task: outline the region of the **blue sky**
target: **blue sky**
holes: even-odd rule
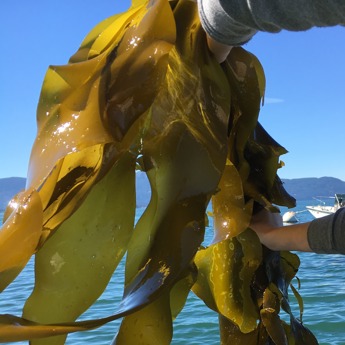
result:
[[[289,153],[281,158],[287,164],[280,172],[281,178],[294,178],[332,176],[345,180],[345,52],[345,28],[340,27],[313,29],[303,33],[283,32],[276,34],[259,33],[245,47],[259,58],[265,70],[267,82],[265,106],[261,110],[260,121],[273,138],[288,149]],[[36,134],[36,108],[43,79],[48,66],[65,64],[78,47],[85,35],[99,22],[110,15],[126,10],[131,2],[123,0],[65,0],[55,1],[37,0],[30,2],[15,0],[1,0],[0,7],[1,52],[0,59],[0,140],[1,154],[0,177],[21,176],[25,177],[32,144]]]

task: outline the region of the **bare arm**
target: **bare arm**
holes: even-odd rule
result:
[[[260,211],[260,212],[253,216],[250,228],[254,230],[263,244],[272,250],[283,251],[281,250],[310,252],[312,251],[308,242],[308,228],[311,223],[304,223],[288,226],[283,226],[282,221],[282,216],[278,213],[272,213],[264,209]]]
[[[230,52],[232,48],[232,46],[225,45],[216,41],[211,37],[208,34],[207,36],[207,40],[208,46],[210,50],[213,54],[218,62],[219,63],[221,63],[225,61]]]

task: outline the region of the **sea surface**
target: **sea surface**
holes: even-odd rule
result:
[[[339,255],[319,255],[311,253],[299,253],[301,264],[298,276],[301,282],[301,286],[299,291],[303,298],[304,306],[303,322],[316,336],[321,345],[340,345],[345,343],[345,256]],[[190,293],[185,307],[174,323],[173,345],[219,345],[218,322],[216,314],[207,308],[194,294]],[[17,278],[0,296],[0,314],[8,313],[20,316],[22,307],[33,286],[33,259]],[[122,293],[122,282],[120,278],[121,274],[116,273],[105,291],[96,303],[83,315],[81,319],[90,319],[103,317],[113,314],[119,303]],[[86,343],[98,345],[109,345],[118,329],[119,321],[115,321],[95,330],[68,335],[67,345],[81,345]],[[310,221],[314,218],[306,211],[305,206],[319,204],[314,200],[309,201],[299,201],[294,211],[298,211],[297,216],[300,222]],[[300,316],[296,301],[291,293],[290,300],[295,316]],[[140,215],[143,209],[138,209],[136,214]],[[207,236],[211,237],[211,230],[209,229]],[[28,344],[25,342],[18,342],[19,345]],[[296,279],[293,284],[297,286]],[[1,212],[0,216],[1,220],[3,215]],[[283,208],[282,213],[287,210]]]

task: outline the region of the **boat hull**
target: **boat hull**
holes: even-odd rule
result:
[[[282,217],[283,223],[297,223],[298,221],[297,217],[296,216],[296,212],[290,211],[289,211],[285,213],[284,214]]]
[[[335,213],[336,210],[335,207],[331,206],[306,206],[307,210],[316,218],[321,218],[328,215]]]

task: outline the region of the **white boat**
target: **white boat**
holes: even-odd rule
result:
[[[283,223],[297,223],[298,221],[298,220],[296,216],[296,212],[292,211],[288,211],[284,213],[282,217]]]
[[[345,194],[335,194],[335,201],[333,206],[329,206],[325,205],[325,203],[319,205],[313,206],[306,206],[307,210],[316,218],[320,218],[336,212],[339,208],[344,207],[345,207]]]

